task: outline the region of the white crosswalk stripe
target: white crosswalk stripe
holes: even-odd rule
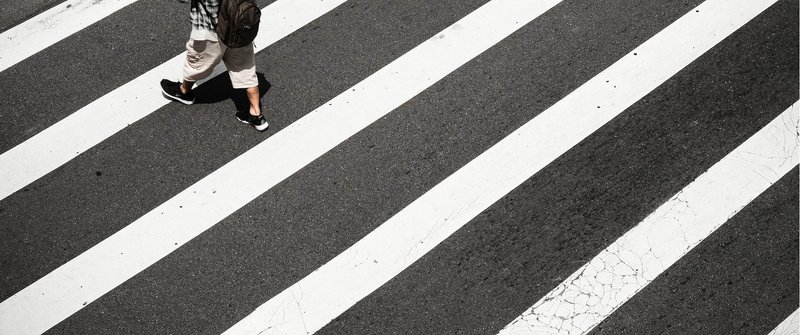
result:
[[[628,107],[768,6],[770,1],[751,7],[738,7],[742,11],[720,16],[737,20],[710,22],[710,18],[719,12],[707,10],[712,6],[724,7],[725,2],[711,0],[698,9],[702,15],[692,12],[641,46],[461,169],[375,230],[369,235],[322,267],[258,308],[255,312],[229,330],[226,334],[272,333],[276,334],[314,332],[417,260],[493,203]],[[698,39],[686,41],[686,31],[698,32],[708,28],[707,33],[697,33]],[[671,62],[662,62],[659,55],[672,51]],[[596,105],[600,107],[600,112],[595,112]],[[582,118],[580,123],[570,122]]]
[[[8,196],[62,165],[111,136],[169,103],[160,96],[160,88],[153,85],[165,77],[172,77],[178,73],[186,54],[181,54],[98,99],[31,138],[0,155],[0,200]],[[328,0],[320,1],[304,0],[295,2],[283,1],[277,2],[264,10],[263,20],[273,23],[268,25],[262,25],[255,43],[257,52],[286,36],[346,1],[347,0]],[[196,83],[198,85],[225,71],[224,65],[220,63],[208,79]]]
[[[481,149],[415,195],[378,220],[366,235],[350,234],[351,242],[336,251],[292,250],[302,256],[276,254],[302,263],[310,258],[321,268],[292,277],[288,284],[270,263],[257,280],[279,282],[268,289],[244,287],[261,293],[207,333],[242,334],[290,334],[339,333],[330,325],[346,326],[356,318],[375,319],[375,315],[358,315],[357,306],[371,306],[367,300],[421,265],[423,257],[437,257],[442,244],[529,181],[630,110],[722,45],[727,47],[737,31],[764,26],[757,18],[777,4],[797,6],[797,0],[697,0],[694,8],[685,5],[641,44],[618,54],[554,101],[535,117],[525,117],[520,128],[503,133],[498,142]],[[146,273],[150,282],[165,279],[149,272],[174,256],[198,247],[198,239],[213,239],[229,219],[290,181],[308,178],[306,170],[319,161],[344,158],[341,148],[410,104],[460,73],[458,69],[479,64],[490,49],[509,48],[509,37],[563,18],[550,30],[576,30],[561,0],[475,0],[466,15],[430,30],[409,48],[391,55],[392,62],[373,69],[314,103],[317,108],[293,121],[237,157],[202,173],[206,176],[169,191],[169,195],[121,223],[133,222],[85,245],[71,260],[40,272],[21,285],[7,269],[3,280],[23,288],[0,299],[0,334],[116,332],[79,323],[100,309],[120,321],[114,310],[102,307],[119,291],[136,289],[125,285]],[[492,328],[502,334],[569,334],[606,333],[599,325],[656,280],[714,232],[727,229],[725,223],[767,193],[779,200],[796,194],[768,193],[798,167],[800,102],[796,102],[760,130],[702,174],[679,185],[680,192],[651,208],[605,244],[580,261],[583,266],[563,280],[578,264],[550,283],[533,282],[519,292],[548,287]],[[135,78],[0,154],[0,226],[38,226],[33,217],[14,217],[25,191],[39,196],[32,205],[49,212],[47,201],[57,201],[62,194],[51,197],[31,186],[50,178],[81,191],[81,181],[69,181],[60,170],[69,163],[84,169],[85,153],[116,139],[124,128],[136,132],[144,118],[169,105],[156,86],[159,80],[177,73],[186,54],[181,54]],[[139,0],[68,0],[0,34],[0,73],[16,65],[35,71],[36,53],[117,12],[129,16],[123,9]],[[265,7],[256,52],[282,47],[287,37],[315,42],[310,24],[324,17],[330,24],[340,15],[400,4],[354,0],[277,0]],[[770,334],[798,334],[796,301],[792,313],[776,307],[768,311],[775,323],[754,325],[760,330],[774,329]],[[434,18],[442,13],[417,13],[397,19],[399,23],[374,22],[377,31],[355,31],[379,40],[378,25],[396,23],[400,27],[428,15]],[[164,325],[149,324],[143,318],[131,332],[164,332]],[[0,239],[8,246],[27,244],[29,236],[2,235]],[[356,61],[367,59],[373,51],[357,46],[348,51],[357,54]],[[791,101],[797,101],[796,82],[773,90],[791,92]],[[579,55],[557,55],[570,64],[581,63],[568,57],[596,57],[590,52]],[[234,287],[195,288],[225,295]],[[369,330],[384,334],[378,319]],[[139,306],[125,311],[129,317],[144,310]],[[180,301],[186,314],[197,307]],[[783,298],[792,296],[795,285],[788,285]],[[220,64],[209,79],[226,71]],[[321,227],[329,217],[316,215]],[[586,10],[605,4],[586,3]],[[771,218],[786,213],[760,213]],[[516,66],[502,61],[492,66]],[[797,47],[787,43],[788,55]],[[701,68],[713,77],[715,69]],[[157,301],[166,305],[174,296]],[[259,176],[257,182],[241,176]],[[571,244],[592,244],[578,239]],[[742,79],[754,75],[743,70]],[[300,236],[311,232],[292,231]]]
[[[18,25],[0,33],[0,72],[92,24],[137,1],[138,0],[111,0],[101,1],[79,0],[68,0]]]
[[[501,331],[502,335],[547,333],[560,334],[586,334],[615,310],[722,225],[731,217],[782,177],[798,164],[798,145],[792,141],[797,129],[791,126],[800,114],[800,105],[795,104],[664,204],[633,229],[621,237]]]
[[[400,105],[557,3],[553,1],[532,5],[514,0],[496,0],[483,9],[457,23],[345,92],[168,201],[119,232],[0,304],[0,313],[10,316],[0,328],[10,330],[21,320],[31,320],[45,306],[50,309],[51,320],[41,318],[33,332],[48,328],[81,308],[85,302],[94,300],[178,248],[250,201],[355,133]],[[251,175],[264,172],[268,179],[256,185],[238,177],[242,174]],[[505,21],[508,14],[523,14],[518,19]],[[505,29],[498,28],[505,22]]]
[[[800,334],[800,310],[796,310],[771,332],[767,335],[793,335]]]

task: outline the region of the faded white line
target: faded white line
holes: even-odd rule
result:
[[[509,35],[560,1],[494,0],[421,44],[377,72],[227,164],[113,235],[24,289],[0,304],[0,333],[15,334],[37,333],[48,329],[175,250],[351,136],[396,108]],[[241,179],[241,175],[260,175],[259,183]],[[139,102],[137,108],[147,108],[142,104],[156,104],[150,97]],[[129,112],[136,113],[136,109],[124,112],[106,113],[116,118]],[[150,95],[158,98],[157,104],[164,104],[156,89]],[[141,85],[151,87],[157,80],[148,80]],[[297,1],[278,1],[298,5]]]
[[[569,277],[501,331],[501,335],[522,334],[586,334],[729,219],[798,164],[797,145],[795,136],[798,107],[796,103],[704,173]]]
[[[799,310],[796,310],[788,317],[772,331],[767,335],[796,335],[800,334],[800,317]]]
[[[21,61],[96,22],[133,3],[138,0],[68,0],[0,34],[0,72],[5,70]]]
[[[185,55],[181,54],[107,94],[84,107],[31,138],[0,155],[0,200],[10,195],[59,167],[109,137],[167,104],[168,100],[163,98],[158,84],[161,79],[178,76]],[[275,2],[264,9],[261,20],[270,24],[262,24],[256,42],[256,52],[261,50],[326,13],[347,0],[284,0]],[[224,65],[220,64],[213,72],[212,77],[225,71]]]
[[[293,334],[314,332],[395,276],[495,202],[648,93],[776,1],[728,0],[710,0],[677,21],[469,163],[398,213],[354,245],[321,267],[268,301],[223,334]]]

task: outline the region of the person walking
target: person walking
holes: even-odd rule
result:
[[[216,31],[220,6],[220,0],[192,0],[190,15],[192,26],[190,37],[186,45],[187,53],[183,68],[183,81],[175,82],[165,79],[161,81],[162,93],[168,99],[180,102],[189,105],[193,103],[195,98],[192,88],[195,82],[209,76],[217,64],[222,61],[228,69],[233,89],[244,89],[250,106],[248,111],[241,110],[236,112],[236,116],[241,122],[252,125],[259,131],[267,130],[268,124],[264,116],[260,101],[260,94],[256,72],[254,47],[252,42],[240,47],[229,47],[220,39]]]

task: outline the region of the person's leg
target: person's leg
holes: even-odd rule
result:
[[[191,91],[195,81],[189,81],[185,79],[184,79],[181,83],[180,87],[179,87],[182,94],[187,94]]]
[[[246,88],[246,92],[248,100],[250,104],[250,108],[249,111],[251,115],[256,116],[261,116],[260,91],[258,86],[251,87]]]
[[[262,131],[268,127],[268,123],[264,117],[260,99],[260,90],[258,86],[258,79],[256,74],[254,49],[252,44],[239,48],[230,48],[225,51],[223,59],[228,70],[233,88],[238,89],[245,89],[249,105],[248,111],[237,111],[236,116],[242,122],[253,125],[257,130]]]
[[[186,43],[187,55],[183,67],[183,79],[181,83],[170,81],[165,79],[161,81],[162,93],[166,98],[186,104],[192,104],[194,101],[194,95],[192,91],[192,87],[196,81],[207,77],[212,73],[213,69],[221,60],[224,50],[220,47],[220,43],[205,40],[197,41],[191,39]]]
[[[192,85],[197,81],[207,78],[212,72],[215,67],[222,59],[225,52],[225,47],[221,43],[214,41],[207,41],[205,40],[197,41],[190,39],[186,46],[187,54],[183,70],[183,80],[181,86],[181,91],[185,93],[192,89]]]
[[[266,130],[269,124],[264,117],[260,102],[260,97],[259,86],[254,86],[245,88],[248,100],[250,105],[247,111],[243,110],[236,112],[236,116],[240,122],[246,123],[254,126],[257,130],[262,131]]]
[[[245,89],[250,106],[251,115],[260,115],[260,93],[258,85],[258,79],[256,73],[254,48],[251,44],[240,48],[227,48],[224,53],[222,59],[228,70],[233,88],[238,89]]]

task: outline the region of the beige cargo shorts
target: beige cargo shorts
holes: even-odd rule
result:
[[[254,48],[252,43],[247,46],[238,48],[229,48],[222,43],[216,41],[196,40],[191,39],[186,43],[187,55],[183,71],[184,80],[194,82],[208,77],[219,62],[223,61],[229,72],[233,88],[246,88],[258,86],[258,80],[256,75],[255,64]]]

